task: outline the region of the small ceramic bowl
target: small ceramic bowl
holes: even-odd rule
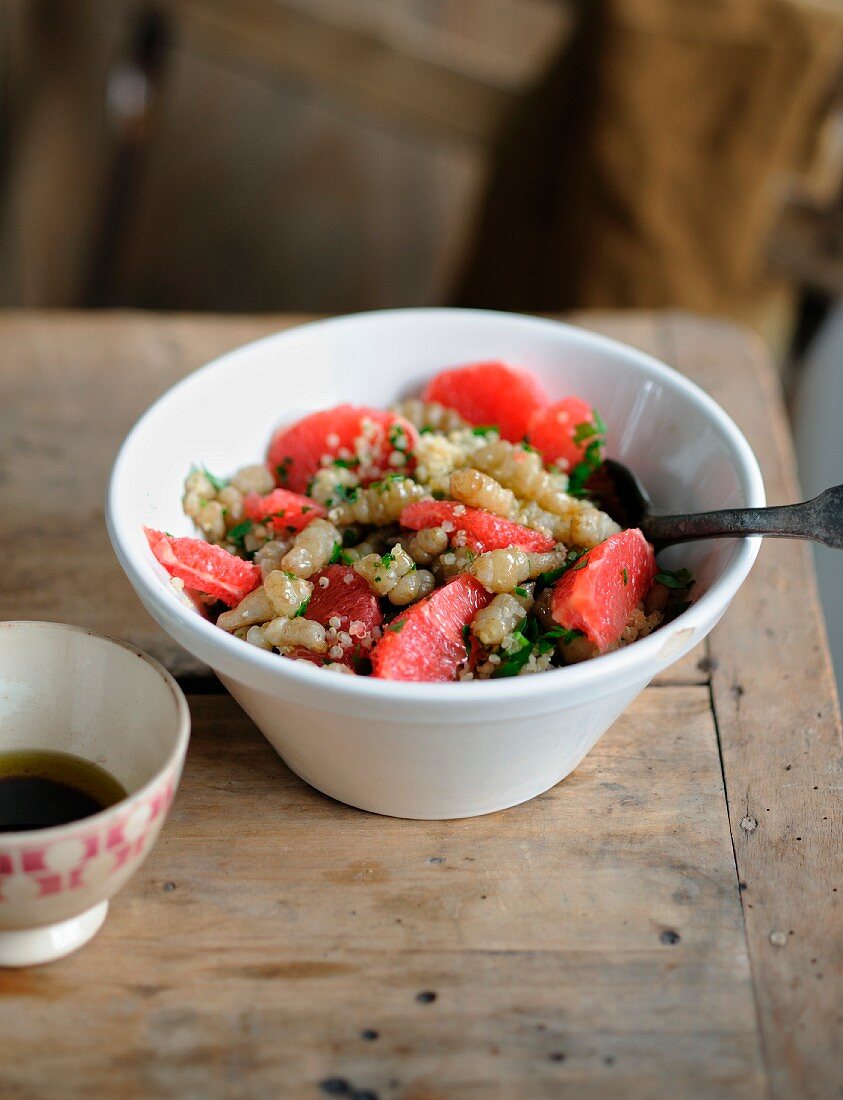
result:
[[[522,802],[562,780],[651,679],[701,641],[719,619],[752,566],[760,539],[722,540],[672,548],[659,557],[664,567],[688,566],[695,572],[694,604],[667,626],[630,646],[588,662],[532,676],[467,683],[404,683],[338,675],[257,649],[220,630],[183,603],[149,550],[142,525],[181,535],[197,534],[181,509],[182,481],[195,462],[223,475],[263,458],[273,429],[306,413],[346,401],[382,407],[421,391],[426,381],[440,369],[473,361],[503,359],[535,372],[553,399],[576,393],[597,407],[608,425],[607,453],[632,467],[664,513],[764,504],[763,484],[754,454],[733,422],[709,396],[675,371],[639,351],[569,325],[518,315],[466,310],[424,309],[376,312],[305,325],[240,348],[193,374],[160,398],[132,430],[122,448],[112,474],[107,507],[109,534],[120,562],[148,610],[173,638],[214,670],[292,769],[321,791],[352,805],[392,816],[447,818],[486,813]]]
[[[151,849],[162,826],[179,781],[189,736],[190,720],[186,701],[176,682],[159,664],[128,644],[61,623],[0,621],[0,750],[37,749],[71,753],[102,766],[122,784],[129,796],[105,810],[66,825],[20,832],[0,832],[0,966],[25,966],[51,961],[78,949],[98,931],[106,916],[109,898],[123,886]]]

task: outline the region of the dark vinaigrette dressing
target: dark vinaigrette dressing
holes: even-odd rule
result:
[[[61,825],[90,816],[125,798],[128,793],[117,780],[101,767],[73,754],[42,750],[0,751],[0,832],[25,831]]]

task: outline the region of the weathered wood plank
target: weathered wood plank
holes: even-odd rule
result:
[[[230,698],[193,698],[194,732],[182,787],[158,847],[117,900],[101,935],[81,953],[42,970],[0,973],[0,1025],[5,1041],[0,1090],[11,1097],[52,1096],[59,1079],[65,1095],[145,1097],[316,1097],[323,1081],[339,1077],[382,1098],[530,1097],[762,1097],[765,1089],[708,687],[668,688],[643,694],[568,780],[540,798],[500,815],[455,822],[396,822],[355,811],[328,800],[292,776]]]
[[[0,489],[3,507],[0,548],[7,566],[0,577],[0,606],[3,618],[42,618],[66,621],[131,640],[180,675],[201,675],[208,670],[169,639],[146,613],[115,560],[102,519],[108,475],[121,441],[135,420],[156,397],[185,374],[232,347],[295,323],[296,318],[150,318],[141,314],[11,313],[0,315]],[[33,548],[30,554],[19,553],[22,545]]]
[[[764,1046],[774,1097],[826,1098],[843,1092],[843,937],[843,847],[840,812],[843,777],[839,710],[808,546],[787,540],[768,540],[723,624],[711,636],[712,683],[732,832]],[[790,437],[775,376],[761,343],[732,325],[708,325],[703,331],[695,318],[675,316],[666,323],[664,355],[707,389],[732,415],[759,456],[770,503],[786,503],[800,498]]]

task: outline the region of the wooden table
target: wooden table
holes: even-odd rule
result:
[[[211,676],[163,636],[142,609],[112,556],[103,525],[105,478],[120,440],[138,413],[168,385],[215,354],[297,319],[8,313],[0,318],[0,614],[71,621],[128,638],[162,659],[180,676],[189,696],[195,729],[182,786],[161,839],[146,864],[117,899],[101,935],[79,954],[41,969],[0,973],[0,1096],[12,1097],[346,1097],[417,1100],[457,1097],[839,1097],[842,1065],[840,755],[839,717],[808,552],[800,543],[771,542],[709,645],[658,678],[566,781],[529,804],[488,817],[450,823],[382,819],[331,802],[294,777]],[[732,326],[674,315],[581,317],[582,322],[655,352],[695,379],[731,412],[757,449],[772,503],[798,497],[791,447],[774,376],[759,342]]]

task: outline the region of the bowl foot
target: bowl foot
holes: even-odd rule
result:
[[[104,922],[108,908],[108,901],[103,901],[90,909],[76,916],[54,924],[28,929],[0,931],[0,967],[22,967],[46,963],[68,955],[92,939]]]

